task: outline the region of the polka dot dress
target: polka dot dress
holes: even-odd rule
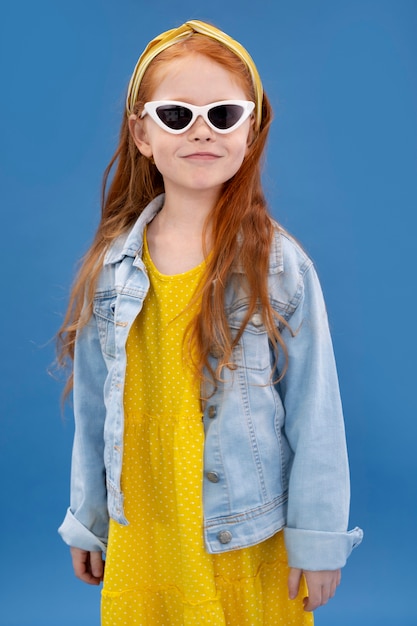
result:
[[[151,287],[142,311],[136,320],[128,337],[125,397],[125,424],[122,481],[128,527],[111,520],[102,599],[102,626],[309,626],[313,624],[313,615],[303,611],[302,600],[307,591],[303,588],[297,600],[288,601],[286,553],[281,533],[253,547],[216,555],[207,554],[203,541],[202,487],[204,434],[199,397],[199,385],[184,355],[184,332],[198,309],[192,298],[204,270],[204,263],[186,273],[170,276],[163,275],[153,266],[145,241],[144,260],[150,277]]]

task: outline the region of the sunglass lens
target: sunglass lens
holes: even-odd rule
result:
[[[243,112],[243,107],[239,105],[231,104],[226,104],[224,105],[217,106],[209,110],[208,115],[210,122],[216,127],[222,130],[225,130],[231,128],[239,121],[242,116]]]
[[[192,118],[192,112],[185,107],[180,106],[176,105],[162,105],[164,106],[159,106],[156,110],[158,116],[165,125],[170,128],[174,130],[180,130],[186,127],[190,122]]]

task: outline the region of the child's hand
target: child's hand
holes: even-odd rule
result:
[[[102,556],[102,552],[89,552],[78,548],[72,547],[70,548],[75,576],[84,582],[94,585],[99,585],[103,579],[104,571],[104,562]]]
[[[308,597],[304,598],[304,611],[313,611],[320,606],[325,605],[335,594],[337,586],[340,584],[341,576],[341,570],[311,571],[304,571],[300,569],[291,568],[288,580],[289,598],[294,600],[298,595],[302,574],[305,577],[308,589]]]

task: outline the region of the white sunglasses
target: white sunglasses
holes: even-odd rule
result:
[[[145,103],[143,112],[140,117],[142,118],[147,114],[164,130],[173,134],[181,134],[188,130],[200,115],[211,129],[219,133],[224,134],[232,132],[240,126],[250,116],[255,106],[254,102],[238,100],[226,100],[212,103],[204,106],[197,106],[178,101],[155,101]]]

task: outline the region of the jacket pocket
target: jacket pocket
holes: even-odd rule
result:
[[[257,311],[252,315],[247,324],[240,340],[234,351],[234,357],[235,365],[249,369],[262,371],[271,368],[271,358],[268,334],[264,325],[261,312]],[[246,313],[246,307],[240,307],[229,314],[229,324],[233,334],[237,334]]]
[[[116,296],[112,296],[107,298],[101,298],[94,301],[93,309],[97,325],[101,345],[103,353],[110,357],[115,357],[115,320],[114,316],[116,300]]]

